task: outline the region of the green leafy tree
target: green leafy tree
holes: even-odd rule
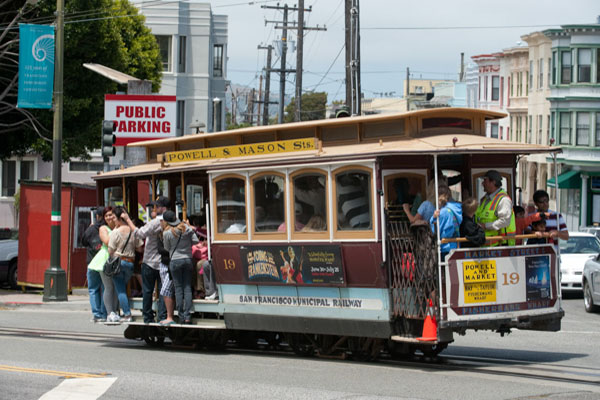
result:
[[[325,119],[326,115],[327,93],[325,92],[314,92],[302,94],[301,109],[301,121]],[[284,122],[288,123],[295,121],[296,104],[296,100],[294,97],[289,104],[285,108],[285,113]]]
[[[118,84],[83,67],[83,63],[97,63],[152,82],[154,91],[159,91],[162,70],[159,49],[155,39],[148,28],[144,26],[144,18],[133,5],[126,0],[66,0],[65,7],[64,95],[63,128],[63,158],[78,157],[86,158],[91,150],[99,148],[101,127],[104,111],[104,95],[118,91]],[[22,123],[5,130],[0,126],[0,132],[9,144],[0,148],[0,159],[16,154],[22,154],[30,150],[40,153],[46,161],[52,158],[51,140],[52,136],[53,114],[47,110],[35,110],[19,111],[16,107],[16,82],[10,90],[15,96],[7,99],[13,107],[11,114]],[[27,7],[28,13],[19,13],[19,7],[23,7],[24,1],[8,0],[15,8],[14,16],[20,17],[18,22],[48,24],[53,23],[56,4],[55,0],[41,0],[34,9]],[[0,79],[5,80],[18,73],[17,66],[0,72]],[[18,38],[13,35],[11,49],[18,53]],[[23,118],[24,113],[32,118]],[[0,47],[4,43],[0,36]]]

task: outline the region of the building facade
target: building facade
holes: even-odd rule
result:
[[[472,62],[469,62],[466,67],[465,71],[466,93],[466,106],[470,108],[479,108],[478,94],[479,86],[478,78],[479,76],[479,68],[477,64]]]
[[[551,40],[541,32],[534,32],[520,37],[528,45],[527,72],[527,84],[528,88],[527,103],[527,114],[525,139],[526,143],[549,144],[550,118],[550,91],[551,69]],[[544,155],[533,155],[522,158],[521,163],[523,167],[522,182],[524,203],[531,203],[533,193],[538,189],[546,189],[547,179],[554,176],[553,163],[548,163]]]
[[[146,18],[146,24],[155,36],[159,45],[162,60],[163,72],[160,94],[177,96],[177,136],[196,133],[201,130],[210,132],[225,130],[225,94],[226,88],[228,21],[227,16],[212,14],[210,3],[199,3],[183,1],[144,1],[135,4]]]
[[[478,108],[500,112],[506,112],[507,93],[505,79],[507,74],[506,69],[506,64],[503,60],[503,53],[477,55],[472,57],[473,62],[478,65],[478,91],[477,96]],[[510,119],[506,117],[496,121],[486,123],[486,136],[494,138],[507,139]]]
[[[543,31],[544,35],[552,41],[551,49],[550,98],[550,135],[564,151],[559,155],[560,171],[557,182],[552,179],[547,184],[561,188],[560,210],[567,216],[567,223],[570,229],[600,223],[600,19],[597,24],[564,25],[559,28]]]

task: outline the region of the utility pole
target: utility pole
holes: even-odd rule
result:
[[[271,70],[280,73],[280,94],[278,122],[283,123],[284,102],[285,94],[285,73],[297,73],[296,82],[296,119],[301,113],[300,105],[302,77],[297,78],[302,72],[302,61],[300,58],[300,68],[292,69],[286,70],[287,40],[287,33],[288,29],[297,29],[302,34],[298,33],[299,51],[301,56],[303,43],[303,30],[326,30],[326,27],[304,27],[303,18],[303,11],[311,12],[313,8],[305,9],[302,7],[289,7],[286,3],[283,7],[277,6],[260,6],[265,9],[275,9],[279,10],[283,9],[283,21],[265,21],[265,23],[282,23],[283,25],[276,25],[274,29],[282,29],[282,37],[281,66],[279,70]],[[296,26],[288,26],[288,11],[296,11],[300,12],[302,8],[302,20],[297,23]],[[299,1],[303,6],[303,0]],[[298,78],[300,82],[298,85]]]
[[[273,46],[269,45],[265,47],[263,46],[258,46],[258,49],[267,49],[267,65],[265,69],[265,90],[264,99],[262,100],[263,106],[263,120],[262,125],[269,125],[269,104],[271,103],[276,104],[270,101],[270,74],[272,70],[271,61],[272,63],[272,54]]]
[[[410,76],[409,67],[407,67],[406,70],[406,88],[405,92],[406,102],[406,110],[409,111],[409,105],[410,85]]]
[[[230,85],[231,90],[232,102],[232,108],[231,121],[232,125],[236,125],[237,123],[236,112],[237,114],[237,88],[235,94],[233,88],[232,89]]]
[[[298,13],[297,36],[296,81],[296,85],[295,96],[296,100],[295,121],[297,122],[301,121],[301,107],[302,85],[303,59],[303,46],[304,24],[304,0],[298,0]]]
[[[464,52],[461,52],[461,58],[460,73],[459,82],[464,82],[465,74],[464,56]]]
[[[259,84],[258,101],[256,102],[260,102],[262,97],[262,91],[263,79],[263,75],[261,74],[259,78]],[[260,105],[261,104],[257,105],[257,119],[256,124],[257,126],[261,125],[261,109]]]
[[[361,115],[361,95],[360,72],[360,35],[359,0],[351,0],[350,13],[350,39],[349,37],[351,52],[350,50],[351,58],[349,65],[351,73],[351,85],[352,89],[351,98],[351,115]]]
[[[346,92],[345,101],[347,109],[350,110],[352,109],[352,78],[351,67],[350,67],[352,59],[351,32],[351,14],[352,0],[345,0],[345,86]]]
[[[278,6],[261,6],[262,8],[269,9],[275,9],[279,10],[283,9],[283,21],[281,41],[281,46],[280,69],[276,72],[280,73],[279,102],[278,119],[278,123],[283,123],[284,104],[285,94],[285,82],[286,72],[295,72],[295,70],[286,70],[287,41],[288,17],[288,11],[290,9],[286,3],[283,7]],[[272,22],[278,23],[278,21],[265,21],[265,23]]]
[[[64,0],[57,0],[56,15],[55,62],[54,103],[53,137],[52,191],[51,214],[51,244],[50,265],[44,274],[44,288],[43,301],[68,301],[66,273],[61,267],[61,205],[62,179],[61,175],[62,159],[63,100],[64,40]]]
[[[246,96],[247,109],[246,114],[246,119],[245,117],[246,122],[250,124],[251,126],[253,123],[254,110],[255,94],[255,90],[254,88],[250,90],[250,91]]]

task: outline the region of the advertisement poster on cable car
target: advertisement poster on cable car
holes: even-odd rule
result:
[[[458,320],[501,317],[501,313],[538,309],[553,308],[557,299],[557,284],[556,253],[552,245],[541,245],[537,246],[497,247],[474,249],[457,249],[448,256],[448,278],[446,282],[446,294],[449,305],[448,320]]]
[[[244,277],[247,282],[276,283],[299,285],[344,285],[344,274],[340,247],[332,245],[321,246],[301,245],[288,245],[284,246],[243,246],[239,249],[244,271]]]

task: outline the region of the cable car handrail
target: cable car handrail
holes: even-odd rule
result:
[[[520,239],[539,238],[538,234],[516,234],[518,235],[492,236],[486,236],[486,241],[493,241],[511,239]],[[470,240],[465,237],[461,237],[457,238],[447,238],[441,239],[441,243],[448,243],[467,242]],[[545,232],[540,236],[546,238],[550,237],[550,233]]]

